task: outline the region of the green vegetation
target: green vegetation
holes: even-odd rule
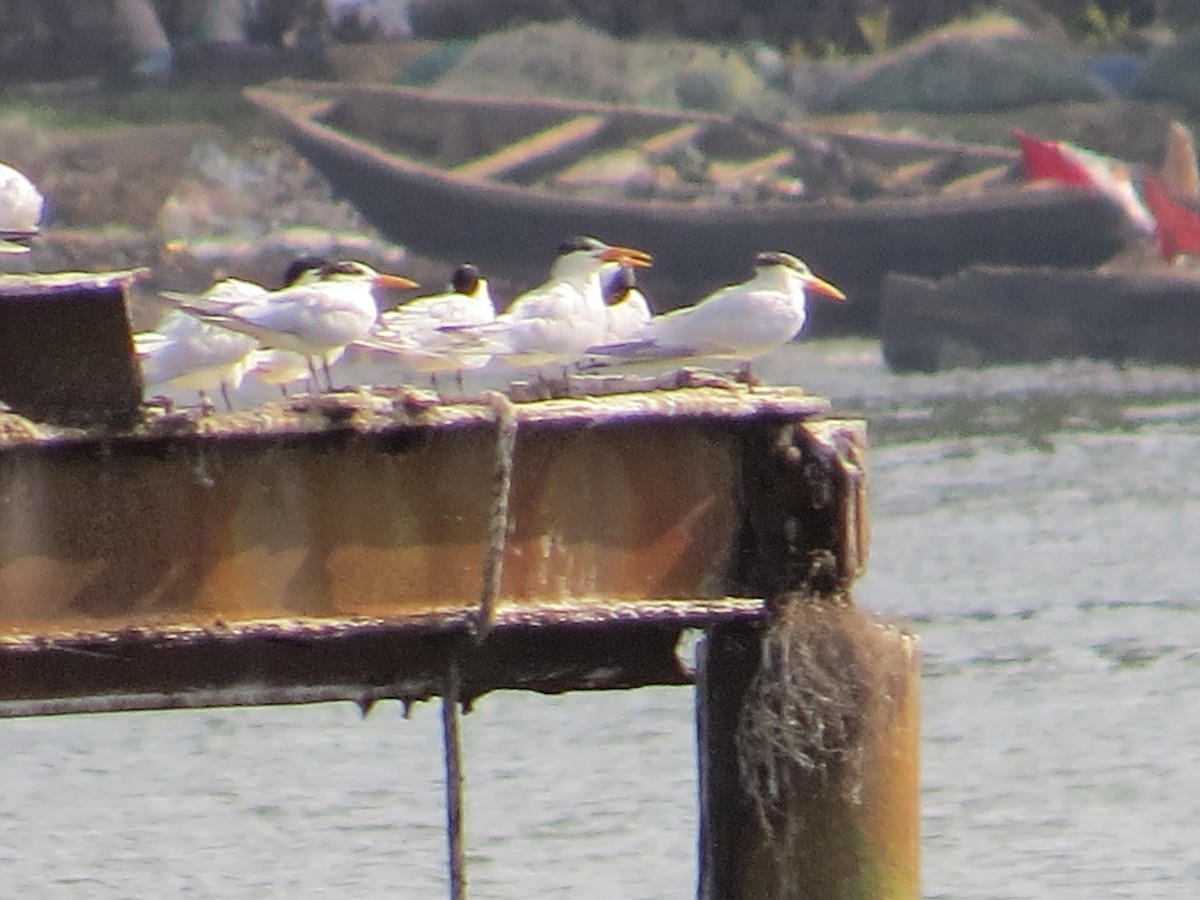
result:
[[[670,35],[707,41],[728,40],[765,40],[791,53],[798,50],[811,57],[859,55],[896,46],[950,22],[990,11],[1004,12],[1022,20],[1036,30],[1103,47],[1118,47],[1135,38],[1138,31],[1150,27],[1183,30],[1200,24],[1200,4],[1192,0],[1008,0],[988,3],[977,0],[830,0],[696,0],[683,4],[670,0],[643,0],[639,4],[596,3],[591,0],[417,0],[413,7],[413,21],[419,36],[434,39],[469,38],[531,22],[582,21],[617,36]]]
[[[599,30],[572,21],[549,24],[530,24],[484,36],[462,52],[449,70],[430,86],[441,92],[464,95],[545,96],[722,112],[742,112],[768,117],[786,116],[791,106],[786,96],[767,86],[739,49],[673,38],[617,40]]]
[[[26,88],[13,88],[0,96],[0,118],[21,118],[34,126],[55,129],[85,129],[121,126],[197,123],[215,125],[231,133],[242,134],[263,130],[259,114],[242,98],[239,87],[192,85],[188,86],[148,87],[136,90],[112,90],[83,93],[45,95]]]

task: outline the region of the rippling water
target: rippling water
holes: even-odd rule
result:
[[[939,898],[1194,897],[1200,882],[1200,739],[1200,478],[1200,374],[1182,370],[1115,369],[1090,362],[897,378],[884,372],[874,343],[842,341],[792,348],[762,369],[774,381],[793,380],[871,419],[872,561],[856,592],[861,604],[911,623],[923,638],[923,811],[925,895]],[[5,784],[0,805],[0,880],[7,896],[92,897],[445,896],[440,727],[436,705],[419,706],[409,722],[384,705],[364,721],[348,706],[130,714],[0,722]],[[695,786],[691,692],[684,688],[553,698],[504,693],[485,697],[464,721],[470,888],[474,898],[664,898],[694,896]]]

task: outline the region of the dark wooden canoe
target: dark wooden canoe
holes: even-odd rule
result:
[[[1200,362],[1200,276],[1193,272],[1101,272],[1074,270],[975,267],[939,281],[894,274],[885,279],[881,308],[880,329],[883,353],[888,366],[896,372],[930,372],[956,367],[1085,358],[1195,366]]]
[[[830,161],[865,158],[883,181],[903,182],[907,172],[948,168],[966,180],[1015,165],[1015,151],[859,134],[807,134],[792,126],[699,114],[552,100],[464,99],[388,85],[356,85],[290,81],[245,91],[248,99],[273,119],[296,149],[382,233],[419,253],[451,261],[471,260],[494,274],[534,283],[543,276],[558,242],[581,232],[649,250],[657,262],[642,281],[660,308],[688,302],[714,287],[746,278],[754,254],[768,248],[797,253],[851,296],[851,304],[821,304],[814,330],[875,333],[882,278],[892,270],[937,278],[974,263],[1091,266],[1106,260],[1122,246],[1126,232],[1120,211],[1105,200],[1079,192],[1028,190],[1008,179],[988,190],[913,196],[883,196],[863,202],[804,199],[786,191],[787,180],[817,183],[825,172],[808,172],[801,165],[816,155],[827,169]],[[663,190],[656,169],[606,186],[580,176],[594,160],[596,170],[635,151],[654,159],[679,159],[701,146],[715,190],[695,189],[685,178]]]

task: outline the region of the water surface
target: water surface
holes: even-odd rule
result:
[[[1200,478],[1200,376],[1187,370],[1118,369],[1088,362],[901,377],[886,373],[871,341],[835,341],[789,348],[761,369],[771,380],[796,382],[871,420],[872,559],[856,591],[861,604],[908,623],[921,635],[924,655],[923,834],[925,895],[937,898],[1194,897],[1200,882],[1200,740]],[[0,722],[5,788],[0,804],[0,878],[8,896],[124,898],[134,896],[273,897],[440,897],[445,895],[440,726],[436,705],[418,706],[409,722],[385,704],[364,721],[350,704],[289,708],[124,714]],[[465,722],[470,894],[480,898],[663,898],[695,895],[695,782],[691,690],[661,689],[552,698],[504,693],[485,697]]]

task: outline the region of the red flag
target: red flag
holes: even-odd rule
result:
[[[1172,261],[1180,254],[1200,255],[1200,213],[1172,198],[1164,184],[1153,174],[1146,172],[1142,176],[1143,196],[1156,221],[1156,234],[1160,254],[1166,261]]]
[[[1122,161],[1078,147],[1066,142],[1039,139],[1014,128],[1013,133],[1020,145],[1027,181],[1050,180],[1104,195],[1120,206],[1137,229],[1145,234],[1155,233],[1153,217],[1139,196],[1133,183],[1130,167]]]
[[[1027,181],[1051,180],[1073,186],[1094,190],[1095,184],[1092,176],[1082,162],[1067,150],[1061,142],[1048,141],[1036,138],[1018,129],[1013,129],[1013,134],[1020,146]]]

